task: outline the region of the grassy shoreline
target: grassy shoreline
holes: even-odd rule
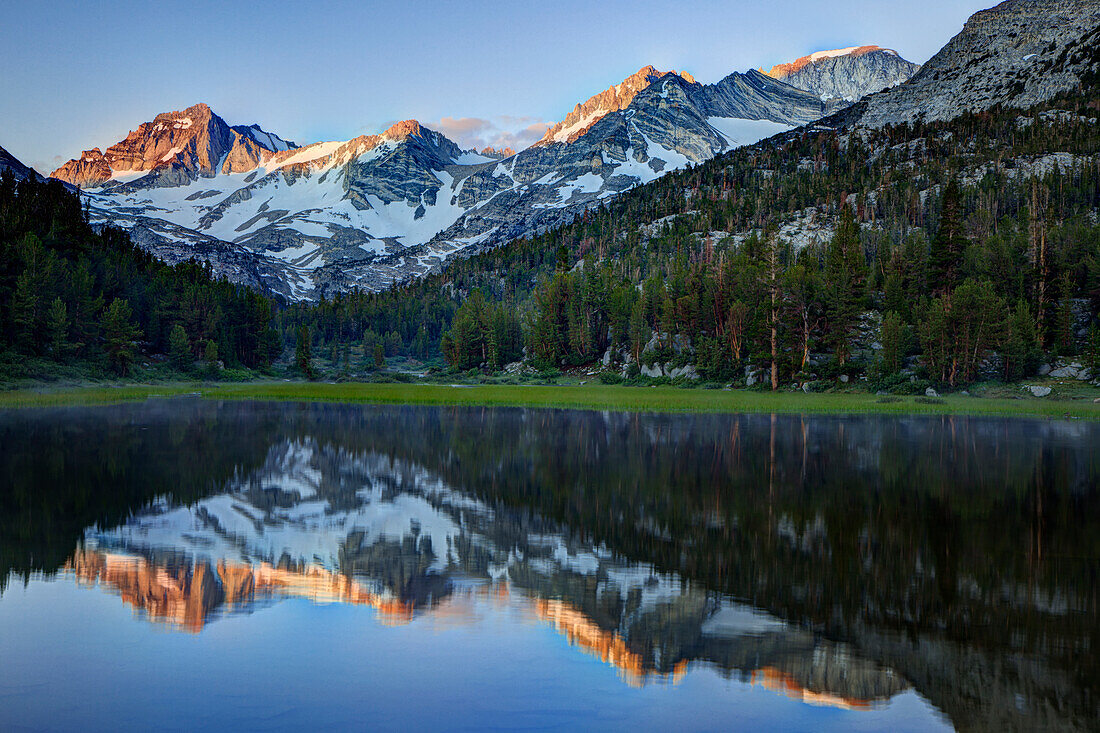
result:
[[[464,406],[508,406],[654,412],[707,412],[716,413],[761,412],[823,414],[943,414],[1100,419],[1100,405],[1089,400],[1015,399],[947,395],[933,400],[911,397],[885,398],[865,393],[830,393],[762,392],[743,390],[691,390],[672,387],[632,387],[597,385],[468,385],[357,383],[254,382],[250,383],[190,383],[30,388],[0,392],[0,409],[111,404],[161,398],[192,396],[206,399]]]

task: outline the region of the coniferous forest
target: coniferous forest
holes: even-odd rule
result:
[[[92,231],[78,197],[57,181],[39,182],[30,177],[17,183],[10,175],[0,178],[0,358],[1,378],[16,379],[48,373],[77,377],[127,377],[138,363],[163,362],[169,374],[188,375],[208,368],[216,372],[220,367],[264,368],[283,350],[272,324],[275,304],[268,298],[246,288],[211,278],[209,267],[191,262],[170,267],[137,248],[124,231],[112,228]]]

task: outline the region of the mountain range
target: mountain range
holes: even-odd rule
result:
[[[735,72],[714,84],[700,84],[689,73],[645,68],[581,103],[525,151],[467,150],[414,120],[403,121],[378,134],[299,146],[255,125],[230,125],[203,103],[157,116],[103,151],[95,147],[57,169],[52,176],[81,188],[94,223],[125,227],[138,245],[171,264],[195,258],[209,262],[217,274],[291,300],[308,300],[354,289],[378,291],[440,270],[449,259],[481,252],[520,237],[537,235],[626,190],[727,151],[821,120],[824,126],[870,127],[945,119],[1001,104],[1024,107],[1073,87],[1090,68],[1100,44],[1100,0],[1010,0],[973,16],[955,38],[921,68],[892,50],[870,45],[818,52],[764,71]],[[4,152],[0,164],[20,176],[30,170]]]
[[[520,237],[540,233],[615,195],[673,170],[705,161],[718,153],[795,128],[837,111],[848,103],[755,71],[731,74],[715,84],[700,84],[688,72],[661,71],[648,66],[578,105],[531,147],[521,151],[463,150],[446,136],[408,119],[380,133],[347,140],[298,145],[256,125],[231,125],[204,104],[158,115],[106,149],[92,148],[55,170],[51,176],[81,188],[94,223],[125,227],[140,246],[170,263],[196,258],[210,262],[218,274],[292,300],[312,299],[355,288],[377,291],[439,269],[450,258],[480,251]],[[848,74],[858,96],[883,88],[882,76],[860,70],[880,55],[835,52],[836,76]]]

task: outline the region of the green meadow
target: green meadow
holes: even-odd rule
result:
[[[1100,404],[1094,403],[1091,395],[1076,395],[1074,399],[997,397],[947,395],[936,398],[905,396],[878,396],[867,393],[811,393],[710,389],[685,389],[667,386],[641,387],[602,385],[472,385],[369,383],[252,382],[248,383],[215,383],[27,388],[0,392],[0,408],[39,407],[106,404],[160,398],[189,397],[220,400],[257,400],[342,403],[477,406],[507,406],[659,412],[738,412],[842,414],[870,413],[887,414],[957,414],[1100,419]]]

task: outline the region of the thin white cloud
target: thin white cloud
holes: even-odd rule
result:
[[[437,121],[430,121],[423,123],[426,127],[442,133],[465,149],[473,148],[480,150],[486,147],[502,149],[507,147],[517,151],[524,149],[540,139],[553,123],[544,121],[528,116],[515,116],[504,115],[490,118],[462,117],[464,118],[444,117]]]

